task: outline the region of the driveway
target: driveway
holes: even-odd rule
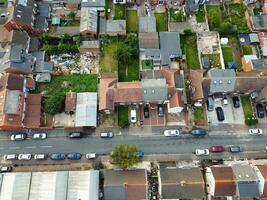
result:
[[[158,114],[158,108],[157,104],[149,104],[149,118],[144,118],[144,110],[142,107],[141,112],[141,116],[143,119],[143,125],[146,126],[160,126],[165,125],[165,116],[163,117],[159,117]],[[165,114],[167,111],[165,106],[165,108]]]
[[[224,106],[222,106],[222,101],[220,98],[214,99],[214,110],[210,112],[208,110],[207,113],[208,122],[210,125],[223,124],[244,124],[244,115],[242,105],[238,108],[234,108],[233,105],[232,98],[228,97],[227,96],[228,101],[228,105]],[[225,119],[223,122],[218,121],[216,112],[215,108],[217,107],[222,107],[224,113]]]

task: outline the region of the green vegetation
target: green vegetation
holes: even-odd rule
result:
[[[43,46],[41,50],[46,51],[46,53],[51,54],[70,53],[76,53],[78,52],[78,48],[80,45],[80,36],[73,36],[73,37],[67,34],[65,34],[61,36],[45,33],[40,36],[41,44],[42,42]]]
[[[118,106],[118,124],[120,128],[125,128],[129,126],[128,111],[128,106]]]
[[[189,33],[182,35],[181,36],[181,48],[183,52],[186,56],[187,68],[190,69],[200,69],[200,65],[198,55],[197,42],[197,38],[195,33]],[[189,32],[188,30],[187,32]]]
[[[104,39],[103,41],[102,39],[101,47],[102,53],[101,51],[100,68],[100,72],[104,73],[107,72],[114,72],[118,71],[118,61],[116,56],[117,54],[117,49],[119,45],[121,45],[121,43],[119,43],[117,39],[111,41],[109,40]]]
[[[51,82],[47,83],[42,83],[37,85],[37,93],[41,93],[43,92],[45,94],[44,105],[45,112],[52,115],[63,111],[64,109],[65,97],[65,93],[70,91],[75,92],[96,92],[97,88],[97,75],[87,74],[82,74],[78,75],[56,75],[52,76]]]
[[[112,164],[118,165],[119,167],[123,169],[127,169],[135,165],[139,162],[138,152],[138,148],[136,145],[126,144],[128,145],[119,144],[114,147],[111,154]]]
[[[224,61],[225,66],[229,65],[228,64],[228,62],[230,62],[234,61],[232,49],[231,47],[222,47],[222,50]]]
[[[182,22],[186,21],[186,16],[183,9],[174,9],[172,6],[170,9],[169,7],[170,22]]]
[[[245,118],[245,124],[248,125],[255,125],[258,123],[258,119],[255,116],[252,106],[251,101],[249,96],[241,96],[241,101],[242,105]]]
[[[154,13],[154,14],[156,18],[156,26],[157,32],[167,31],[167,18],[166,13]]]
[[[195,125],[205,125],[206,121],[204,120],[206,119],[205,116],[205,112],[204,107],[193,107],[193,113]]]
[[[245,55],[252,55],[253,54],[252,47],[248,45],[245,45],[241,47],[242,51],[242,54]]]
[[[245,13],[246,9],[244,5],[242,4],[237,3],[233,3],[231,4],[213,5],[207,5],[207,14],[210,30],[213,30],[218,31],[222,34],[234,34],[238,32],[248,32],[249,30],[247,26],[247,21],[245,17]]]
[[[61,26],[74,26],[75,27],[80,26],[80,20],[69,20],[65,22],[64,23],[63,21]]]
[[[254,8],[253,11],[254,15],[258,16],[258,14],[259,16],[262,11],[262,8],[258,7],[260,8]]]
[[[5,4],[7,1],[8,0],[0,0],[0,4]]]
[[[153,60],[142,60],[142,69],[153,69]]]
[[[128,33],[134,33],[138,32],[138,23],[137,25],[138,19],[137,14],[137,10],[127,10],[126,13],[126,29]]]
[[[205,54],[207,55],[202,54],[202,57],[207,56],[208,56],[210,61],[210,66],[208,67],[213,68],[220,68],[221,70],[220,55],[218,54]]]
[[[202,23],[205,22],[205,14],[204,7],[202,4],[199,8],[199,10],[196,14],[196,20],[198,23]]]
[[[114,7],[114,12],[115,14],[113,19],[116,20],[121,20],[126,19],[126,8],[124,4],[115,4]]]

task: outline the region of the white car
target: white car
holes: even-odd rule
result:
[[[202,155],[209,155],[209,149],[196,149],[195,152],[195,154],[199,156]]]
[[[227,97],[223,97],[222,104],[224,106],[228,105],[228,102]]]
[[[46,155],[48,154],[35,154],[34,157],[35,160],[46,160],[48,156]]]
[[[263,133],[262,129],[258,129],[260,128],[256,129],[249,129],[249,134],[252,135],[262,135]]]
[[[26,139],[26,134],[22,133],[17,133],[19,134],[15,134],[11,135],[11,138],[9,138],[13,141],[21,141]]]
[[[130,112],[131,122],[132,123],[136,123],[137,121],[137,115],[136,108],[134,107],[132,107]]]
[[[30,154],[19,154],[18,157],[19,160],[30,160],[32,157],[32,155]]]
[[[165,130],[164,132],[164,136],[168,137],[175,136],[179,136],[180,134],[179,130]]]
[[[42,140],[47,138],[47,137],[46,133],[34,133],[33,135],[33,139],[41,139]]]
[[[94,153],[87,153],[86,155],[86,159],[92,159],[96,158],[96,154]]]

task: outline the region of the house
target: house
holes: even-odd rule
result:
[[[45,51],[34,51],[36,52],[32,52],[31,55],[35,57],[35,64],[33,69],[33,73],[51,73],[53,70],[53,62],[49,62],[45,61]]]
[[[251,17],[251,21],[253,30],[258,31],[266,31],[267,29],[267,15],[263,14],[264,15],[253,16]]]
[[[0,100],[1,104],[0,109],[0,129],[5,130],[16,130],[24,128],[40,128],[41,106],[41,94],[28,94],[29,88],[34,89],[34,80],[29,78],[27,79],[21,76],[13,74],[5,74],[0,77],[0,83],[1,87],[0,92]]]
[[[161,65],[168,65],[174,60],[181,57],[182,56],[182,52],[180,46],[180,36],[178,32],[160,32],[159,34],[160,38],[160,42],[161,60]]]
[[[199,5],[203,5],[206,1],[207,3],[207,0],[186,0],[185,3],[185,10],[187,14],[187,15],[191,15],[197,13],[199,9]]]
[[[260,181],[259,186],[259,190],[261,195],[261,199],[266,199],[267,197],[267,166],[265,165],[258,165],[254,166],[254,169]]]
[[[95,92],[85,92],[83,93],[77,93],[76,102],[76,109],[75,114],[76,112],[75,119],[75,126],[78,127],[96,127],[97,125],[97,93]]]
[[[232,167],[237,183],[237,196],[241,199],[249,198],[251,199],[260,197],[259,186],[259,179],[256,174],[252,167],[249,165],[233,165]]]
[[[145,70],[147,68],[152,69],[160,66],[161,64],[161,54],[160,49],[140,49],[139,51],[139,55],[141,67],[142,70]],[[147,63],[151,62],[150,66],[146,66],[148,65]]]
[[[192,102],[196,105],[202,105],[203,102],[204,104],[204,93],[203,89],[202,84],[204,77],[204,71],[202,70],[190,70],[189,73],[189,88],[191,96],[191,98]]]
[[[146,103],[152,102],[153,103],[159,103],[157,104],[165,103],[163,102],[167,99],[168,91],[167,85],[166,83],[166,79],[162,79],[143,79],[141,80],[142,90],[143,95],[142,96],[142,101]]]
[[[100,52],[100,45],[99,40],[85,40],[83,41],[82,41],[79,48],[79,52],[82,53],[91,52],[95,55],[98,55]]]
[[[143,32],[138,34],[139,40],[139,48],[142,49],[159,49],[159,36],[157,32],[145,33],[144,34]]]
[[[156,20],[155,16],[140,16],[139,19],[139,33],[147,33],[156,32]]]
[[[104,200],[127,200],[148,199],[148,190],[147,171],[144,169],[136,169],[134,170],[105,170],[104,173]]]
[[[96,0],[98,1],[94,0],[79,0],[80,3],[81,1],[81,7],[90,7],[92,9],[99,11],[104,11],[105,9],[105,0]]]
[[[66,96],[65,101],[65,112],[69,114],[74,114],[76,110],[76,103],[77,97],[77,93],[73,92],[69,92],[64,96]]]
[[[81,10],[80,28],[80,33],[83,35],[97,35],[98,27],[98,12],[96,10],[92,9],[89,7],[82,7]]]
[[[260,32],[259,35],[260,43],[260,47],[261,53],[263,57],[267,57],[267,34],[264,32]]]
[[[258,59],[256,55],[244,55],[241,60],[242,64],[242,68],[244,72],[249,72],[253,70],[267,70],[267,67],[265,63],[264,59]]]
[[[106,34],[111,36],[122,35],[126,35],[126,20],[107,20],[106,23]]]
[[[172,200],[181,199],[203,199],[205,194],[204,189],[205,185],[202,174],[200,168],[161,168],[159,171],[159,191],[162,200],[169,200],[174,199]]]
[[[236,194],[236,182],[233,171],[231,167],[221,166],[216,166],[214,167],[210,167],[206,168],[205,172],[207,189],[209,195],[213,197],[234,197]]]

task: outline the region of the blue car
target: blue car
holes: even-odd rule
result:
[[[258,117],[259,118],[264,118],[265,116],[265,112],[262,104],[258,104],[256,105],[256,109]]]
[[[67,153],[67,158],[73,160],[77,160],[81,159],[82,155],[79,153],[69,153],[68,155]]]
[[[66,155],[62,153],[54,153],[50,155],[50,158],[53,160],[64,160],[66,157]]]
[[[140,150],[138,152],[138,156],[141,160],[144,156],[144,152]]]

